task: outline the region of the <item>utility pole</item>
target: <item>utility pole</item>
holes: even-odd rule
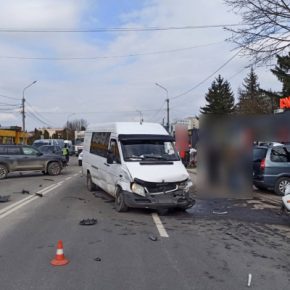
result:
[[[25,110],[25,90],[35,84],[38,81],[33,81],[33,82],[24,88],[22,94],[22,113],[21,111],[22,117],[22,129],[24,133],[26,129],[25,126],[25,117],[26,119]]]
[[[169,112],[170,112],[169,103],[168,90],[164,87],[158,83],[155,83],[155,85],[156,85],[162,89],[166,92],[166,100],[165,100],[167,103],[167,124],[166,126],[168,133],[170,129]]]
[[[169,98],[166,99],[167,105],[167,130],[170,134],[170,130],[169,115]]]

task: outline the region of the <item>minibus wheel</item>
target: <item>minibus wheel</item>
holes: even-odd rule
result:
[[[117,211],[120,212],[125,212],[128,210],[128,206],[125,203],[124,195],[122,191],[119,189],[116,194],[115,201],[115,206]]]
[[[88,171],[87,176],[87,189],[91,192],[95,190],[96,190],[96,186],[92,181],[92,179],[90,174]]]

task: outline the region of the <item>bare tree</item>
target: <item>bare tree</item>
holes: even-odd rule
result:
[[[236,14],[240,14],[242,17],[242,22],[240,28],[227,28],[225,29],[232,32],[232,36],[228,39],[236,44],[238,48],[242,48],[242,53],[249,55],[256,64],[261,63],[259,64],[265,63],[272,59],[272,57],[278,54],[282,55],[288,53],[290,45],[290,0],[224,0],[226,4],[232,7]]]
[[[72,131],[79,131],[86,130],[87,126],[88,126],[88,124],[87,120],[83,119],[74,119],[76,120],[67,121],[64,127],[64,128],[69,130]]]

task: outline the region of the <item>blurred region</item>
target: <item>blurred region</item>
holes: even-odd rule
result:
[[[198,146],[197,186],[197,193],[200,198],[251,198],[253,190],[253,146],[256,144],[263,144],[270,147],[272,142],[277,142],[287,144],[290,140],[290,112],[284,112],[284,113],[265,116],[250,116],[246,117],[232,116],[228,117],[212,116],[203,117],[200,121],[200,138]]]

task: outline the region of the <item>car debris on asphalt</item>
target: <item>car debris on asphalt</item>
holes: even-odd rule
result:
[[[151,234],[150,234],[148,238],[153,241],[157,241],[158,239],[155,235]]]
[[[250,272],[248,275],[248,282],[247,286],[250,287],[251,285],[252,278],[252,274]]]
[[[94,261],[101,262],[101,258],[99,257],[98,257],[94,259]]]
[[[22,189],[21,193],[24,194],[30,194],[30,191],[28,190]]]
[[[213,210],[212,212],[213,214],[222,215],[228,214],[228,212],[226,211],[219,211],[221,212]]]
[[[94,219],[84,219],[79,222],[80,225],[84,225],[88,226],[97,224],[97,220],[93,218]]]

